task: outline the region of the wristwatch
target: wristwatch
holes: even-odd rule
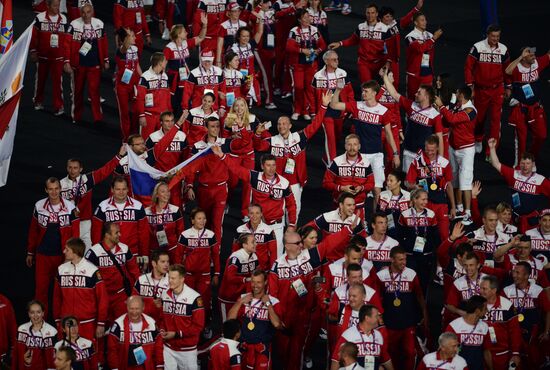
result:
[[[266,302],[263,304],[267,307],[270,307],[272,305],[270,301]]]

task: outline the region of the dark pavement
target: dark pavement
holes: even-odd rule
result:
[[[29,62],[27,66],[23,96],[20,107],[16,139],[8,184],[0,190],[0,222],[2,254],[0,274],[0,291],[14,302],[19,324],[26,320],[25,304],[34,294],[34,274],[25,264],[27,231],[35,201],[45,196],[43,183],[48,176],[65,177],[65,161],[70,157],[82,158],[86,172],[97,168],[110,159],[119,149],[118,115],[112,82],[112,70],[102,74],[101,95],[107,100],[103,105],[105,124],[91,125],[91,113],[86,105],[84,118],[88,123],[74,126],[68,116],[55,118],[51,113],[33,111],[32,101],[35,66]],[[437,43],[435,64],[437,73],[450,72],[457,84],[462,81],[464,60],[471,46],[481,39],[478,0],[468,0],[460,2],[426,0],[424,8],[432,32],[437,25],[443,27],[444,35]],[[527,0],[520,2],[500,1],[499,20],[503,28],[502,41],[510,48],[512,58],[516,58],[522,46],[536,46],[539,54],[549,49],[547,21],[550,17],[550,1]],[[333,208],[329,196],[320,186],[325,167],[321,161],[324,136],[319,133],[313,139],[308,150],[308,165],[309,181],[303,192],[300,224],[306,223],[314,217]],[[479,156],[475,163],[475,178],[483,181],[483,191],[479,199],[482,206],[511,199],[501,176]],[[351,1],[354,13],[346,17],[336,13],[329,13],[330,36],[332,42],[346,38],[362,20],[364,1]],[[239,193],[230,198],[230,214],[225,218],[222,254],[227,257],[235,228],[240,224]],[[34,17],[28,1],[14,1],[14,14],[15,34],[19,36]],[[112,12],[111,1],[97,0],[97,16],[108,24],[110,54],[113,58],[114,44],[111,16]],[[513,157],[513,131],[504,123],[502,131],[502,145],[499,151],[503,163],[511,164]],[[276,122],[278,116],[291,113],[291,100],[276,100],[278,111],[254,110],[261,119]],[[356,48],[339,49],[340,66],[356,77]],[[441,291],[437,288],[431,289],[429,301],[432,322],[436,327],[441,306]],[[386,0],[379,4],[394,6],[397,15],[403,15],[416,4],[411,1]],[[550,172],[550,152],[547,141],[537,167],[539,172],[547,176]],[[152,51],[161,51],[164,44],[155,30],[153,48],[146,49],[141,65],[144,70],[148,67],[148,58]],[[542,77],[543,103],[550,102],[549,74],[547,70]],[[107,181],[94,190],[94,208],[106,195],[108,190]],[[65,111],[70,112],[70,83],[65,77]],[[316,368],[321,369],[324,361],[320,342],[315,352]],[[404,76],[404,49],[400,76]],[[299,122],[294,129],[304,128],[306,122]],[[505,107],[503,117],[505,123],[508,111]],[[196,65],[196,58],[191,61],[191,65]]]

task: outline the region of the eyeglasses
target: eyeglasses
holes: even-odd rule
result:
[[[296,245],[303,245],[303,241],[300,241],[296,242],[288,242],[285,244]]]

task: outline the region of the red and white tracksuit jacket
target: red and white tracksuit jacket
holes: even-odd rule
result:
[[[65,199],[75,203],[79,213],[79,220],[92,220],[92,191],[95,186],[109,177],[118,164],[121,158],[117,155],[102,167],[98,169],[85,174],[82,174],[73,180],[72,180],[67,176],[60,180],[61,186],[61,196]]]
[[[407,95],[409,99],[413,99],[420,85],[423,84],[431,85],[433,80],[434,67],[435,41],[431,33],[427,31],[423,31],[415,27],[406,37],[407,45],[406,56],[407,66],[406,70],[407,76]]]
[[[198,5],[198,8],[194,11],[192,28],[193,34],[198,36],[202,27],[201,18],[201,14],[206,13],[208,19],[207,22],[207,28],[206,37],[201,45],[201,49],[215,51],[217,48],[217,38],[220,25],[226,18],[226,0],[201,0]]]
[[[205,317],[203,301],[200,294],[185,284],[181,293],[177,295],[170,289],[162,294],[163,313],[160,328],[166,331],[172,331],[176,332],[176,338],[164,341],[164,345],[175,351],[192,351],[196,349],[205,323]]]
[[[82,18],[78,18],[71,22],[68,31],[68,44],[66,50],[65,63],[69,62],[74,71],[74,90],[72,93],[72,117],[75,122],[81,120],[84,101],[84,85],[86,81],[88,85],[88,94],[90,98],[93,116],[94,121],[101,121],[103,117],[100,102],[100,82],[101,72],[104,66],[105,62],[108,62],[108,44],[103,22],[96,18],[92,18],[90,24],[85,24]],[[86,51],[87,45],[90,45],[90,50]]]
[[[490,138],[500,139],[500,123],[504,89],[504,83],[509,84],[509,78],[505,76],[505,70],[509,62],[509,53],[508,49],[505,45],[500,43],[494,48],[491,47],[486,39],[474,44],[467,57],[464,69],[464,73],[465,83],[473,87],[475,96],[474,103],[478,111],[478,115],[476,121],[476,141],[481,142],[484,135],[483,130],[486,116],[489,111],[490,117]]]
[[[362,207],[366,198],[366,194],[374,188],[374,176],[369,162],[362,153],[358,153],[357,161],[351,162],[347,159],[347,155],[345,153],[333,159],[325,173],[322,184],[323,188],[331,192],[334,204],[337,204],[340,194],[342,194],[341,187],[349,185],[356,187],[363,186],[364,190],[356,195],[355,200],[357,207]]]
[[[190,110],[189,111],[189,115],[183,125],[182,130],[187,136],[187,141],[189,146],[192,147],[196,142],[201,141],[203,137],[207,134],[206,123],[207,118],[211,117],[220,118],[214,109],[210,113],[206,113],[203,109],[201,105]]]
[[[393,136],[397,151],[400,152],[400,137],[399,133],[403,131],[401,119],[401,114],[399,104],[387,91],[384,86],[382,86],[379,93],[376,98],[378,102],[388,109],[390,116],[392,134]],[[386,176],[394,167],[392,159],[393,157],[393,150],[386,136],[385,129],[382,132],[382,137],[385,153],[385,160]],[[397,86],[397,80],[394,81],[395,86]],[[395,72],[394,74],[394,79],[395,79]]]
[[[237,234],[250,233],[254,235],[256,242],[256,254],[258,258],[259,268],[266,271],[270,269],[277,257],[277,244],[272,227],[260,220],[260,224],[254,229],[251,223],[248,222],[240,226],[236,229]],[[233,243],[232,250],[234,252],[240,248],[238,244],[235,240]]]
[[[152,317],[156,322],[160,321],[162,313],[162,307],[157,307],[154,300],[160,300],[164,292],[168,290],[169,288],[168,274],[166,274],[158,280],[153,278],[153,273],[149,272],[141,275],[136,281],[134,287],[137,292],[143,299],[145,307],[144,308],[144,313]]]
[[[213,109],[217,109],[218,105],[217,98],[224,79],[222,70],[216,66],[212,66],[209,70],[206,70],[200,65],[190,72],[189,77],[184,84],[184,90],[181,104],[183,109],[188,109],[192,107],[197,107],[201,105],[205,90],[212,90],[212,92],[216,98]]]
[[[239,350],[240,342],[226,338],[222,338],[210,348],[208,364],[208,370],[241,370],[242,364],[241,354]]]
[[[155,131],[160,128],[160,114],[166,111],[172,111],[171,100],[171,93],[168,82],[168,76],[163,72],[160,74],[155,73],[151,67],[141,75],[137,86],[136,107],[136,112],[140,118],[145,117],[147,121],[146,127],[141,127],[140,133],[142,137],[147,138]]]
[[[30,321],[19,326],[17,330],[15,346],[12,355],[12,370],[35,370],[54,369],[55,350],[54,346],[57,334],[57,330],[47,322],[43,322],[42,326],[39,332],[32,331],[32,323]],[[32,355],[31,365],[25,365],[24,356],[27,351],[31,351]]]
[[[171,263],[181,263],[182,254],[181,251],[177,244],[179,236],[184,228],[184,223],[180,207],[176,206],[172,204],[168,204],[160,213],[158,213],[155,205],[146,208],[145,211],[149,227],[149,250],[151,255],[154,250],[166,250],[169,254]],[[159,241],[156,233],[163,231],[165,233],[167,240],[167,245],[159,246]]]
[[[313,77],[317,70],[317,60],[311,60],[304,54],[300,52],[300,49],[308,49],[313,52],[316,52],[319,57],[326,48],[328,46],[316,26],[310,26],[306,28],[298,26],[291,29],[286,44],[286,49],[293,79],[294,97],[294,104],[293,109],[294,113],[303,114],[314,113],[317,107],[311,83]]]
[[[258,256],[254,253],[250,254],[242,248],[241,248],[230,255],[227,261],[219,292],[219,300],[221,305],[222,319],[226,320],[228,312],[242,294],[244,294],[250,290],[250,282],[246,280],[251,278],[252,274],[259,266]]]
[[[132,326],[136,324],[131,323],[127,314],[124,314],[115,320],[109,332],[108,343],[108,363],[110,368],[122,370],[133,369],[154,370],[159,368],[163,368],[164,363],[163,352],[163,341],[155,320],[146,314],[142,314],[141,322],[138,328]],[[137,365],[133,350],[141,347],[146,357],[145,362],[141,365]]]
[[[475,120],[477,112],[471,101],[469,101],[461,106],[450,109],[444,106],[440,110],[444,124],[450,127],[449,141],[449,145],[455,150],[463,149],[475,145],[474,129],[475,127]],[[464,111],[470,107],[470,112]]]
[[[256,46],[257,48],[256,41],[252,40],[244,46],[243,46],[238,43],[233,43],[229,49],[237,54],[239,58],[239,69],[242,74],[246,74],[250,82],[250,87],[244,96],[245,99],[254,101],[257,106],[261,104],[260,86],[258,76],[255,69],[256,59]]]
[[[50,15],[45,11],[37,14],[34,21],[30,46],[30,53],[36,52],[38,56],[38,61],[35,90],[33,101],[35,105],[39,105],[43,104],[45,83],[49,73],[51,73],[52,86],[53,106],[54,111],[60,111],[63,107],[62,84],[62,79],[63,63],[69,37],[68,31],[69,25],[66,16],[62,14],[55,16]]]
[[[344,87],[340,92],[340,101],[344,103],[354,101],[354,95],[353,88],[351,84],[351,80],[345,70],[338,68],[333,72],[328,72],[325,65],[323,68],[314,74],[311,83],[313,87],[315,99],[315,107],[320,106],[322,101],[322,96],[329,90],[334,92],[339,83],[343,83]],[[337,151],[337,144],[340,140],[342,136],[343,128],[344,113],[328,107],[323,122],[323,127],[325,135],[326,151],[325,155],[326,162],[329,163],[336,157]]]
[[[226,94],[226,98],[221,100],[220,106],[226,109],[227,105],[227,94],[233,94],[235,99],[241,97],[246,98],[248,94],[249,89],[247,88],[246,79],[243,74],[239,70],[226,68],[223,71],[223,79],[222,86],[219,88]]]
[[[140,56],[143,50],[145,36],[150,36],[149,27],[145,17],[143,0],[117,0],[113,7],[113,21],[115,30],[122,28],[129,28],[134,31],[136,38],[136,45]]]
[[[76,357],[76,361],[72,363],[72,367],[75,368],[85,370],[93,370],[98,369],[98,357],[96,348],[94,348],[94,343],[93,341],[80,336],[80,330],[81,328],[79,324],[79,337],[77,337],[74,343],[70,342],[65,339],[60,340],[54,345],[55,351],[58,351],[60,347],[67,346],[71,348],[75,351]]]
[[[341,45],[345,47],[359,44],[358,55],[358,70],[360,82],[365,82],[377,78],[380,68],[389,60],[389,56],[387,52],[386,42],[391,36],[389,27],[381,22],[378,22],[371,26],[366,22],[359,24],[353,34],[347,39],[340,42]]]
[[[285,52],[286,48],[286,45],[290,30],[296,25],[296,16],[295,18],[296,9],[295,5],[299,1],[291,0],[278,0],[272,3],[272,7],[275,12],[274,15],[276,22],[274,26],[275,44],[275,59],[274,82],[274,87],[283,89],[286,92],[290,92],[291,85],[289,67],[287,55]]]
[[[116,222],[120,227],[121,235],[120,242],[128,245],[133,255],[145,256],[149,256],[149,230],[144,208],[142,203],[128,196],[125,203],[120,207],[115,201],[113,196],[101,202],[96,209],[94,215],[92,222],[92,244],[100,243],[101,237],[101,230],[105,222]]]
[[[96,325],[104,326],[108,318],[109,299],[106,286],[99,272],[98,268],[85,258],[83,258],[76,265],[71,262],[66,262],[59,266],[57,275],[54,285],[53,308],[53,316],[60,328],[61,321],[65,316],[74,315],[79,320],[79,332],[81,336],[90,340],[94,340]]]
[[[191,49],[195,48],[197,42],[196,38],[190,38],[192,39],[183,40],[179,46],[173,40],[164,47],[163,52],[167,61],[166,72],[168,76],[170,89],[172,93],[175,93],[178,88],[183,88],[185,80],[189,77],[190,70],[187,64],[187,59],[189,58]]]
[[[289,181],[276,173],[272,180],[266,179],[265,173],[246,169],[240,166],[234,166],[225,155],[222,159],[226,164],[231,172],[236,174],[242,181],[250,183],[252,188],[252,202],[261,204],[265,221],[269,225],[282,223],[285,213],[285,209],[288,212],[289,226],[296,225],[297,214],[296,209],[296,202],[291,190]]]
[[[277,171],[289,181],[290,185],[299,184],[303,187],[307,181],[306,151],[305,150],[310,140],[321,126],[328,107],[321,106],[317,115],[311,123],[305,129],[298,132],[290,133],[287,139],[283,138],[280,134],[264,138],[254,135],[254,140],[257,150],[268,151],[276,157]],[[291,169],[287,164],[290,158],[296,163]]]
[[[105,285],[109,298],[109,320],[112,320],[126,312],[126,303],[127,296],[125,289],[124,279],[118,269],[113,263],[106,250],[109,248],[102,243],[94,244],[86,253],[85,258],[92,263],[98,268]],[[129,282],[130,288],[134,286],[136,280],[139,278],[140,272],[132,253],[127,245],[122,243],[119,243],[110,249],[115,258]]]
[[[512,98],[517,100],[517,104],[513,106],[509,118],[509,124],[516,127],[517,142],[516,162],[526,150],[527,133],[527,129],[532,132],[533,141],[529,151],[536,156],[538,156],[547,134],[546,119],[546,114],[540,100],[540,74],[547,68],[550,63],[550,56],[546,54],[542,56],[537,57],[533,64],[527,67],[520,62],[512,72],[511,78],[512,88]]]
[[[187,153],[187,146],[186,135],[183,131],[176,130],[176,132],[164,153],[158,157],[154,166],[156,168],[162,171],[167,171],[180,164],[184,160]],[[153,149],[162,139],[166,135],[171,135],[171,132],[164,132],[162,128],[161,128],[150,135],[146,140],[146,146],[148,150]]]

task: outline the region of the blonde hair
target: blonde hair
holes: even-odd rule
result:
[[[175,24],[177,25],[173,25],[170,31],[170,38],[173,42],[174,41],[178,38],[179,33],[184,29],[184,25],[180,24]]]
[[[248,105],[245,99],[241,97],[239,97],[235,99],[235,100],[229,111],[225,120],[225,126],[229,128],[231,128],[235,123],[235,122],[237,115],[235,111],[234,110],[236,103],[240,101],[244,104],[243,123],[244,127],[249,127],[250,125],[250,113],[248,107]]]
[[[158,204],[158,196],[159,188],[162,186],[167,186],[169,185],[165,182],[163,181],[159,181],[155,186],[152,193],[151,200],[151,204],[154,205]]]

